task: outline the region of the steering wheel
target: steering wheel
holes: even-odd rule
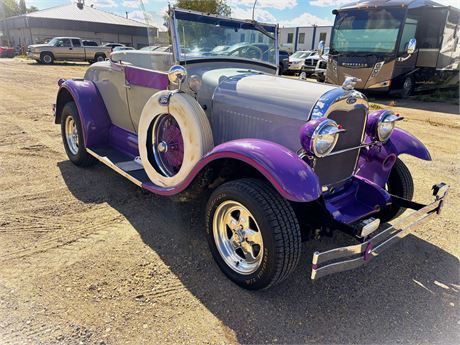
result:
[[[262,59],[263,55],[263,54],[262,50],[258,47],[254,45],[247,45],[249,46],[244,46],[236,48],[236,49],[229,54],[232,56],[238,56],[247,58],[252,59]]]

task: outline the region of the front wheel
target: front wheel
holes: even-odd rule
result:
[[[41,54],[40,59],[41,63],[44,64],[48,65],[53,63],[54,61],[54,57],[51,53],[45,52]]]
[[[289,202],[281,197],[267,182],[255,179],[241,179],[223,184],[214,191],[208,202],[206,214],[206,224],[208,244],[215,260],[222,271],[226,276],[241,287],[252,290],[268,288],[284,280],[295,268],[299,260],[301,248],[301,233],[296,216]]]
[[[414,186],[412,177],[410,172],[406,165],[398,158],[392,169],[387,183],[386,188],[389,193],[408,200],[412,200],[414,192]],[[378,216],[382,222],[386,222],[390,221],[395,218],[399,217],[406,209],[395,205],[390,205],[381,211]]]
[[[401,98],[407,98],[411,96],[414,90],[415,86],[414,80],[412,76],[407,76],[404,80],[400,94]]]

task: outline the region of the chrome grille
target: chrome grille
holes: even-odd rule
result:
[[[350,177],[354,172],[360,149],[356,149],[342,153],[317,159],[314,170],[319,177],[321,185],[329,185],[337,183]],[[335,152],[350,148],[359,146],[362,142],[365,128],[367,115],[365,109],[355,109],[350,111],[337,110],[330,113],[328,117],[345,128],[346,132],[340,134],[339,139],[336,146],[332,152]]]

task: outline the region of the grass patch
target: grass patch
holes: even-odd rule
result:
[[[426,102],[438,102],[449,103],[459,105],[459,89],[457,88],[455,89],[438,89],[431,93],[423,94],[419,94],[414,97],[416,100]]]

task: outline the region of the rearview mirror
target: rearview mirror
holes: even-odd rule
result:
[[[408,43],[407,52],[407,54],[412,54],[414,53],[416,48],[416,44],[417,42],[415,38],[411,38]]]
[[[325,45],[324,41],[320,41],[318,45],[318,55],[321,57],[323,55],[325,47]]]

